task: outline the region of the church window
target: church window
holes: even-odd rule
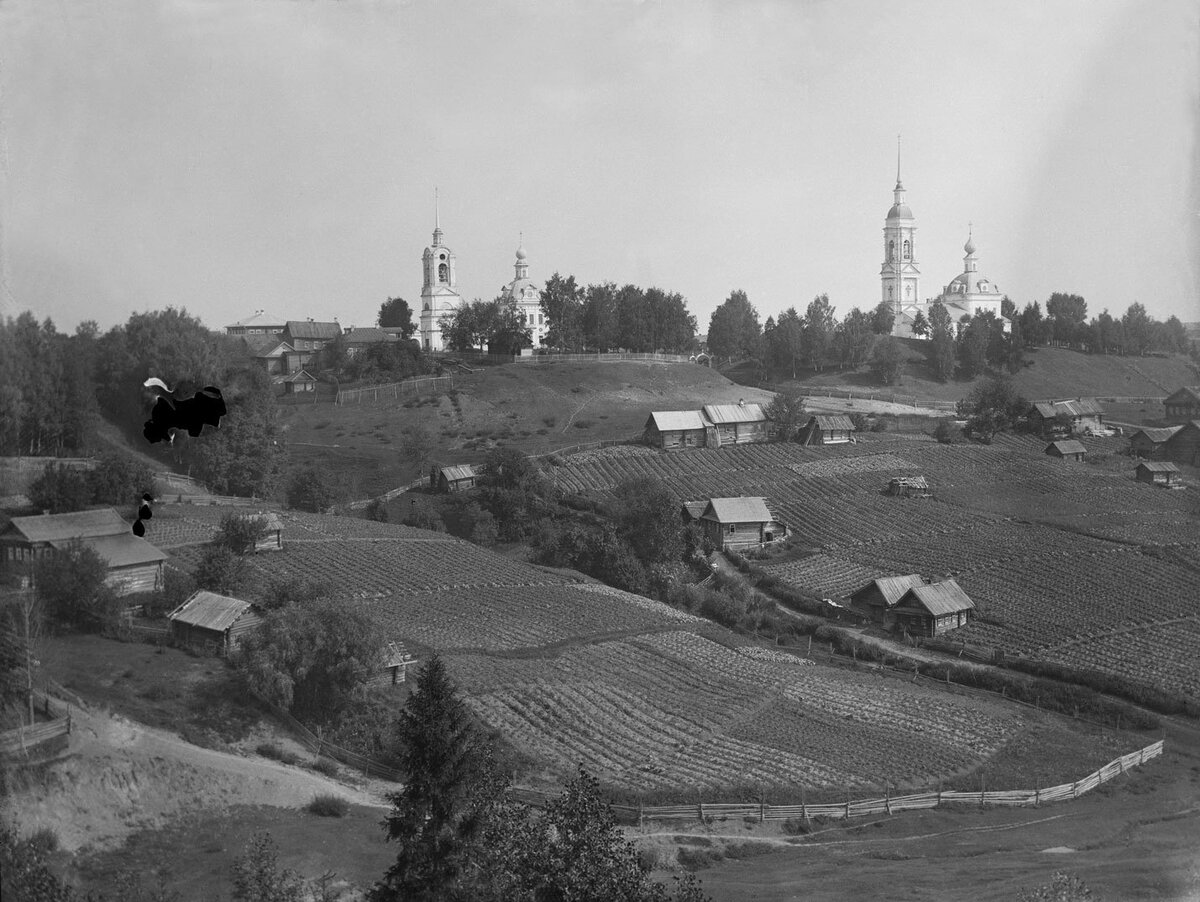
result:
[[[894,286],[888,286],[888,294],[889,300],[894,299]]]
[[[438,269],[438,276],[440,282],[448,282],[448,266],[444,263],[440,263]]]
[[[909,284],[905,286],[905,291],[906,297],[911,298],[912,294],[912,286],[913,285]]]
[[[911,259],[911,242],[906,240],[903,244],[903,256],[905,260]]]
[[[895,240],[888,242],[888,263],[894,262],[895,258]]]

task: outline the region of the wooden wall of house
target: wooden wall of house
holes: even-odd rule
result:
[[[765,421],[734,424],[736,428],[736,437],[735,441],[740,444],[763,442],[767,441],[767,425]]]
[[[1186,425],[1166,443],[1166,455],[1170,460],[1187,464],[1195,464],[1200,463],[1200,429]]]
[[[665,450],[678,450],[704,447],[705,443],[704,430],[670,430],[662,432],[655,430],[656,438],[652,444]]]
[[[1158,460],[1163,458],[1164,447],[1164,443],[1160,442],[1155,442],[1143,435],[1136,435],[1130,439],[1130,451],[1132,455],[1143,458]]]
[[[140,592],[152,592],[162,585],[162,562],[154,562],[146,564],[110,569],[105,581],[119,597]]]
[[[171,621],[171,635],[177,641],[198,649],[220,653],[224,646],[224,634],[219,631],[205,629],[177,621]]]
[[[262,623],[263,617],[252,609],[242,614],[226,632],[227,651],[235,648]]]

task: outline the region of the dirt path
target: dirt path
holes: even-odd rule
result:
[[[65,850],[112,848],[138,827],[156,826],[185,811],[221,809],[235,804],[301,808],[317,794],[333,794],[360,806],[387,808],[383,793],[393,785],[373,781],[358,788],[301,768],[254,756],[242,756],[195,746],[168,732],[139,724],[118,715],[73,705],[69,754],[43,769],[11,776],[13,792],[5,801],[6,813],[14,814],[26,832],[45,825],[56,831]]]

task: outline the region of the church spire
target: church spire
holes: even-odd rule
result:
[[[442,242],[443,234],[440,228],[440,215],[438,189],[435,185],[435,229],[433,233],[433,246],[441,246]]]
[[[901,175],[901,169],[900,165],[901,159],[901,137],[898,133],[897,140],[897,189],[902,188]]]

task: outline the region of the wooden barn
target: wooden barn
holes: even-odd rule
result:
[[[704,447],[706,443],[706,430],[708,425],[700,411],[668,411],[652,412],[645,425],[644,440],[647,445],[665,450],[675,450]]]
[[[1166,452],[1166,444],[1183,426],[1173,426],[1162,428],[1140,428],[1130,436],[1129,452],[1132,456],[1152,460],[1162,459]]]
[[[155,591],[163,586],[163,569],[167,555],[143,539],[129,532],[117,535],[101,536],[82,539],[83,544],[94,549],[107,564],[108,572],[105,582],[118,596]],[[72,540],[66,539],[51,543],[56,550],[66,550]]]
[[[1029,410],[1028,419],[1032,427],[1044,435],[1050,435],[1058,429],[1058,416],[1065,416],[1070,422],[1069,430],[1071,434],[1087,429],[1102,430],[1104,413],[1102,406],[1095,399],[1078,398],[1064,400],[1035,402]]]
[[[367,685],[374,687],[383,687],[400,685],[406,682],[406,672],[409,667],[414,666],[417,662],[414,656],[410,654],[404,645],[396,642],[389,642],[382,652],[382,661],[380,667],[367,678]]]
[[[914,476],[912,477],[894,477],[890,479],[887,491],[889,495],[905,497],[928,498],[932,497],[932,492],[925,476]]]
[[[705,405],[702,409],[703,417],[709,427],[708,436],[716,439],[707,443],[717,448],[725,445],[764,442],[768,440],[768,419],[761,405],[742,401],[737,404],[713,405]]]
[[[285,376],[280,380],[284,387],[284,394],[302,394],[315,392],[318,380],[306,370],[302,369]]]
[[[887,627],[891,626],[893,621],[892,612],[895,606],[909,589],[926,584],[921,575],[911,574],[909,575],[877,578],[856,591],[849,596],[852,605],[867,613],[871,618]]]
[[[932,638],[967,624],[975,607],[972,601],[953,579],[909,588],[891,610],[896,626],[903,628],[908,634]]]
[[[1137,481],[1169,488],[1182,485],[1179,479],[1179,468],[1175,463],[1167,461],[1141,462],[1136,468],[1135,477]]]
[[[1195,420],[1200,420],[1200,386],[1187,386],[1179,389],[1164,399],[1165,414],[1168,422],[1174,424],[1183,424]]]
[[[844,415],[813,415],[804,428],[802,443],[806,445],[819,444],[837,444],[851,442],[854,429],[853,423],[849,417]]]
[[[740,547],[769,543],[786,536],[786,527],[774,518],[762,497],[710,498],[700,518],[701,527],[715,548]]]
[[[1192,465],[1200,465],[1200,421],[1193,420],[1181,426],[1177,432],[1166,441],[1164,448],[1166,458],[1181,463]]]
[[[224,656],[234,649],[246,635],[261,623],[262,618],[255,607],[249,602],[200,589],[168,615],[171,634],[176,640],[189,645],[211,650],[220,655]]]
[[[468,464],[441,467],[438,471],[437,478],[437,490],[446,493],[452,493],[474,488],[477,482],[478,474],[475,468]]]
[[[1082,461],[1086,455],[1087,449],[1077,439],[1052,441],[1045,449],[1045,454],[1059,458]]]

